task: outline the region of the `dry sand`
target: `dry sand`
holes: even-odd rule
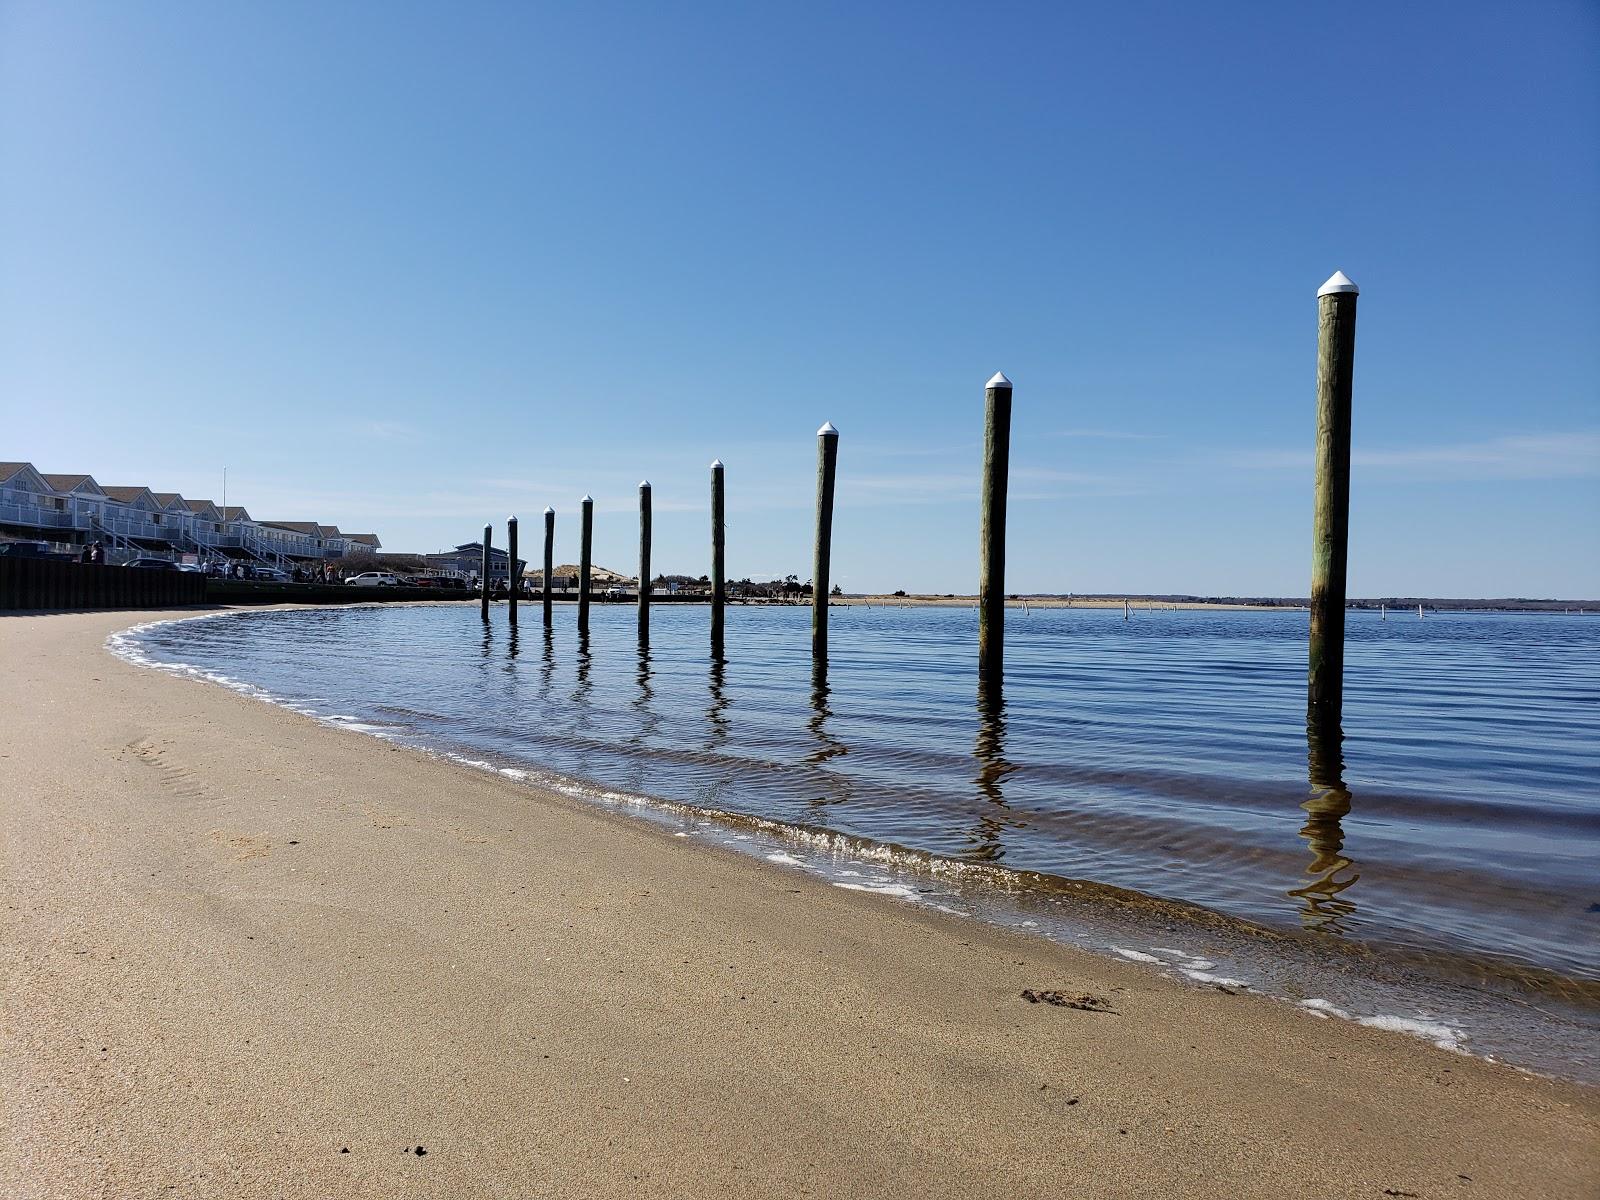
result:
[[[0,616],[6,971],[0,1193],[8,1197],[215,1197],[842,1196],[1593,1197],[1600,1193],[1597,1093],[1448,1053],[1404,1036],[1311,1017],[1275,1001],[1179,986],[1147,970],[838,888],[494,777],[331,728],[215,687],[132,667],[102,650],[105,635],[149,614]],[[1024,1002],[1025,987],[1105,994],[1116,1015]]]

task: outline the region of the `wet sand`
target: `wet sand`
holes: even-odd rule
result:
[[[1600,1189],[1600,1093],[1445,1052],[1407,1036],[1317,1018],[1275,1001],[1183,986],[1142,968],[835,887],[562,798],[330,727],[212,686],[130,666],[103,650],[106,635],[153,614],[0,616],[0,795],[5,901],[0,1193],[13,1197],[173,1195],[218,1197],[631,1195],[1118,1196],[1594,1196]],[[1112,1013],[1025,1001],[1024,988],[1105,997]]]

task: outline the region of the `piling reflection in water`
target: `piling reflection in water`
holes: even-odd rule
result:
[[[1287,894],[1301,901],[1300,918],[1304,927],[1343,933],[1342,921],[1356,911],[1356,904],[1343,893],[1361,877],[1350,859],[1343,854],[1344,834],[1341,821],[1351,810],[1352,798],[1343,781],[1342,730],[1311,719],[1307,723],[1308,770],[1311,793],[1301,806],[1309,816],[1300,831],[1312,851],[1312,861],[1304,870],[1313,880],[1299,888],[1290,889]]]
[[[660,719],[653,706],[654,695],[652,657],[648,642],[641,642],[638,646],[638,662],[636,674],[637,694],[632,706],[639,718],[635,733],[627,740],[634,745],[645,745],[656,732]]]
[[[575,682],[572,698],[575,707],[582,711],[586,709],[593,686],[590,678],[592,659],[588,633],[579,632],[576,655]]]
[[[550,694],[556,665],[552,628],[547,624],[542,627],[542,651],[539,695],[542,700],[547,700]]]
[[[1016,769],[1005,757],[1006,722],[1003,692],[999,686],[980,682],[977,700],[978,726],[974,749],[978,770],[974,780],[987,805],[978,812],[977,825],[968,840],[973,847],[967,856],[980,861],[998,861],[1005,855],[1002,837],[1007,821],[1002,814],[1007,807],[1002,786],[1004,779]]]
[[[820,765],[835,757],[846,754],[849,746],[829,732],[827,725],[833,713],[829,705],[831,690],[828,680],[828,669],[825,661],[814,661],[812,671],[812,684],[810,694],[811,714],[807,721],[807,727],[816,742],[816,747],[803,760],[812,765]]]
[[[728,704],[725,683],[726,657],[720,653],[714,653],[710,661],[709,674],[709,688],[711,700],[707,715],[709,729],[708,748],[715,748],[725,743],[729,736],[729,724],[726,711]]]

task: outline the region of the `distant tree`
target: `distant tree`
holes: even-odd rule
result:
[[[834,584],[829,595],[836,596],[843,596],[842,588],[839,584]]]
[[[903,590],[897,590],[893,592],[893,596],[898,597],[906,597],[907,593]]]

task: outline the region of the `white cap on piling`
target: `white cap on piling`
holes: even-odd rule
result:
[[[546,515],[554,515],[556,511],[552,506],[548,506],[544,511]]]
[[[986,390],[999,389],[1012,390],[1012,382],[1002,373],[998,372],[988,380],[985,386]]]
[[[1334,294],[1359,294],[1359,287],[1342,271],[1337,271],[1318,289],[1317,297]]]
[[[831,421],[827,421],[818,431],[818,436],[830,436],[835,437],[839,435],[838,429],[833,425]]]
[[[582,498],[581,503],[586,504],[592,504],[593,500],[592,496],[585,494]]]
[[[518,521],[516,514],[512,514],[508,517],[508,521],[513,523]]]
[[[710,465],[713,470],[723,469],[724,465],[720,459],[715,459]]]
[[[639,489],[649,489],[651,486],[650,482],[646,479],[641,481],[639,485]]]

